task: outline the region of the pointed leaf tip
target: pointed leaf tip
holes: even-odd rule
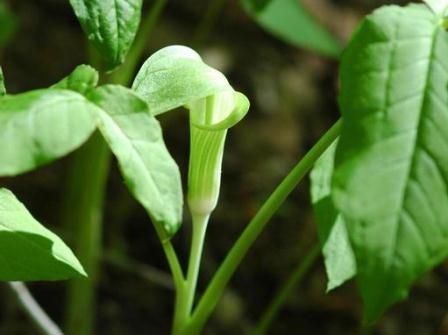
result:
[[[20,201],[8,190],[4,189],[0,189],[0,280],[7,281],[56,280],[66,279],[74,277],[86,276],[84,269],[72,252],[63,242],[60,238],[37,222]]]

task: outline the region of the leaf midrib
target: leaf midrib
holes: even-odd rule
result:
[[[124,136],[130,144],[132,151],[138,158],[138,163],[140,167],[143,167],[144,174],[148,176],[153,187],[156,191],[157,195],[156,199],[164,199],[163,194],[159,189],[155,180],[151,173],[148,170],[145,164],[141,158],[141,156],[139,150],[135,147],[132,139],[127,136],[127,135],[121,128],[112,116],[111,116],[106,112],[102,110],[101,113],[111,120],[116,130]],[[159,205],[161,205],[164,203],[161,201],[159,201]]]
[[[396,257],[393,256],[397,253],[398,238],[400,230],[403,224],[401,216],[403,212],[407,212],[405,202],[408,196],[410,182],[416,178],[412,177],[414,173],[417,159],[417,150],[420,146],[423,125],[423,121],[428,112],[426,107],[430,94],[430,85],[431,75],[433,71],[434,63],[437,62],[435,53],[436,45],[436,41],[440,27],[436,24],[433,25],[433,33],[431,37],[431,43],[428,66],[426,72],[424,90],[422,94],[422,99],[419,110],[420,111],[418,119],[418,123],[415,138],[413,145],[413,149],[411,157],[411,161],[407,172],[400,202],[399,210],[397,214],[396,222],[393,240],[393,244],[388,261],[387,267],[389,270],[395,267],[395,261]],[[412,223],[415,220],[411,219]]]
[[[54,97],[59,99],[57,101],[53,101],[40,105],[36,106],[32,106],[31,109],[16,110],[12,110],[4,113],[9,118],[3,122],[4,127],[1,128],[8,129],[11,123],[17,123],[28,120],[31,114],[34,118],[38,114],[48,111],[48,108],[52,108],[54,106],[62,103],[66,104],[74,102],[79,103],[83,103],[82,99],[77,98],[79,97],[66,98],[54,96]],[[46,96],[45,99],[49,99]]]

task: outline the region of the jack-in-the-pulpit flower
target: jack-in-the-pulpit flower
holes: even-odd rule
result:
[[[188,202],[192,215],[207,216],[212,212],[216,205],[219,193],[224,146],[227,130],[241,120],[249,110],[249,101],[244,95],[234,90],[222,73],[204,63],[200,56],[192,49],[182,46],[171,46],[160,50],[154,54],[146,61],[137,75],[132,88],[148,102],[151,113],[157,115],[182,106],[186,107],[190,113],[190,156],[188,186]]]
[[[240,93],[232,90],[224,92],[201,99],[187,105],[190,111],[190,155],[188,185],[188,201],[192,215],[209,215],[214,209],[218,201],[221,177],[221,170],[225,141],[228,129],[241,120],[247,112],[249,107],[249,103],[246,97]]]

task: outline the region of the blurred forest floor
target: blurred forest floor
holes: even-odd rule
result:
[[[296,162],[338,117],[337,96],[337,62],[285,44],[263,31],[244,12],[235,0],[226,3],[210,33],[201,39],[196,30],[209,2],[204,0],[185,1],[170,0],[148,42],[147,56],[164,46],[173,44],[202,45],[199,49],[205,60],[225,73],[235,88],[249,96],[252,106],[248,117],[231,131],[227,141],[220,201],[209,228],[200,287],[204,287],[231,245],[263,201]],[[98,293],[96,334],[118,335],[127,334],[168,334],[173,305],[173,293],[165,273],[167,266],[157,238],[145,212],[130,196],[113,161],[109,178],[104,221],[104,253]],[[301,184],[273,219],[242,264],[204,334],[247,334],[275,293],[297,263],[318,240],[306,182]],[[0,61],[5,73],[7,86],[11,93],[49,86],[70,72],[76,65],[87,62],[85,38],[66,0],[12,0],[8,2],[18,21],[18,29],[13,39],[0,53]],[[341,335],[360,334],[362,306],[353,281],[326,295],[326,275],[320,258],[288,301],[270,330],[270,334],[306,334]],[[410,299],[390,310],[368,334],[395,335],[448,335],[448,265],[444,264],[420,281],[412,291]],[[12,189],[36,217],[72,245],[70,230],[61,220],[61,200],[65,192],[68,167],[72,160],[71,156],[33,172],[14,178],[1,178],[1,185]],[[387,2],[371,0],[305,0],[306,6],[343,44],[347,42],[356,25],[366,13]],[[167,144],[185,176],[188,163],[188,119],[184,110],[161,117]],[[37,333],[3,284],[0,291],[0,334],[17,335]],[[52,283],[31,283],[29,287],[52,317],[61,325],[63,318],[64,282]],[[184,261],[188,250],[189,217],[185,214],[185,226],[174,241]]]

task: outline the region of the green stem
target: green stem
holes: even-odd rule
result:
[[[202,254],[205,238],[208,223],[209,219],[209,215],[192,215],[193,231],[191,247],[186,282],[187,280],[187,300],[185,312],[186,315],[189,316],[191,312],[193,306],[194,300],[197,284]]]
[[[69,178],[69,184],[66,201],[65,222],[70,225],[75,237],[75,253],[89,275],[89,278],[78,279],[70,281],[68,285],[66,319],[66,335],[92,335],[94,315],[94,296],[97,279],[101,249],[101,228],[104,196],[109,168],[110,153],[100,134],[96,132],[82,148],[75,155]]]
[[[229,281],[244,257],[269,220],[277,211],[290,193],[295,189],[298,184],[312,167],[315,162],[339,135],[341,130],[342,120],[338,120],[326,133],[311,149],[303,158],[292,170],[271,195],[245,229],[242,234],[230,250],[225,259],[217,271],[198,304],[190,320],[187,325],[183,334],[199,334],[208,319],[219,301]]]
[[[315,262],[320,254],[320,247],[318,244],[300,261],[295,269],[276,294],[271,302],[263,313],[258,324],[254,330],[253,335],[262,335],[267,334],[270,326],[277,316],[280,310],[287,300],[293,293],[294,290],[311,267]]]
[[[101,246],[102,209],[111,154],[106,144],[98,132],[75,154],[74,161],[70,174],[65,207],[65,219],[73,228],[76,244],[76,254],[89,274],[89,279],[72,280],[69,284],[67,295],[66,322],[66,335],[92,335],[94,315],[94,300],[95,283],[98,271]],[[126,64],[110,78],[110,82],[123,85],[129,85],[139,60],[144,51],[148,37],[167,0],[157,0],[143,24],[128,57]],[[164,243],[163,247],[176,283],[181,281],[182,273],[178,260],[171,243]],[[89,48],[89,56],[94,65],[99,63],[98,54]]]
[[[205,14],[199,24],[194,33],[192,41],[192,45],[197,48],[203,44],[215,24],[215,23],[218,18],[219,14],[224,6],[228,0],[211,0]]]
[[[175,313],[173,327],[173,334],[179,334],[190,316],[190,315],[194,302],[199,272],[202,253],[209,217],[209,215],[196,215],[192,214],[193,230],[187,275],[186,279],[179,291],[176,303]]]
[[[175,285],[176,291],[180,290],[182,288],[184,281],[184,277],[182,269],[176,253],[172,244],[170,241],[163,241],[162,244],[170,269],[173,276],[173,280]]]
[[[145,18],[128,55],[127,55],[125,63],[112,75],[114,83],[120,83],[125,86],[129,86],[132,78],[141,58],[144,53],[148,43],[150,35],[159,17],[167,3],[167,0],[156,0]]]

